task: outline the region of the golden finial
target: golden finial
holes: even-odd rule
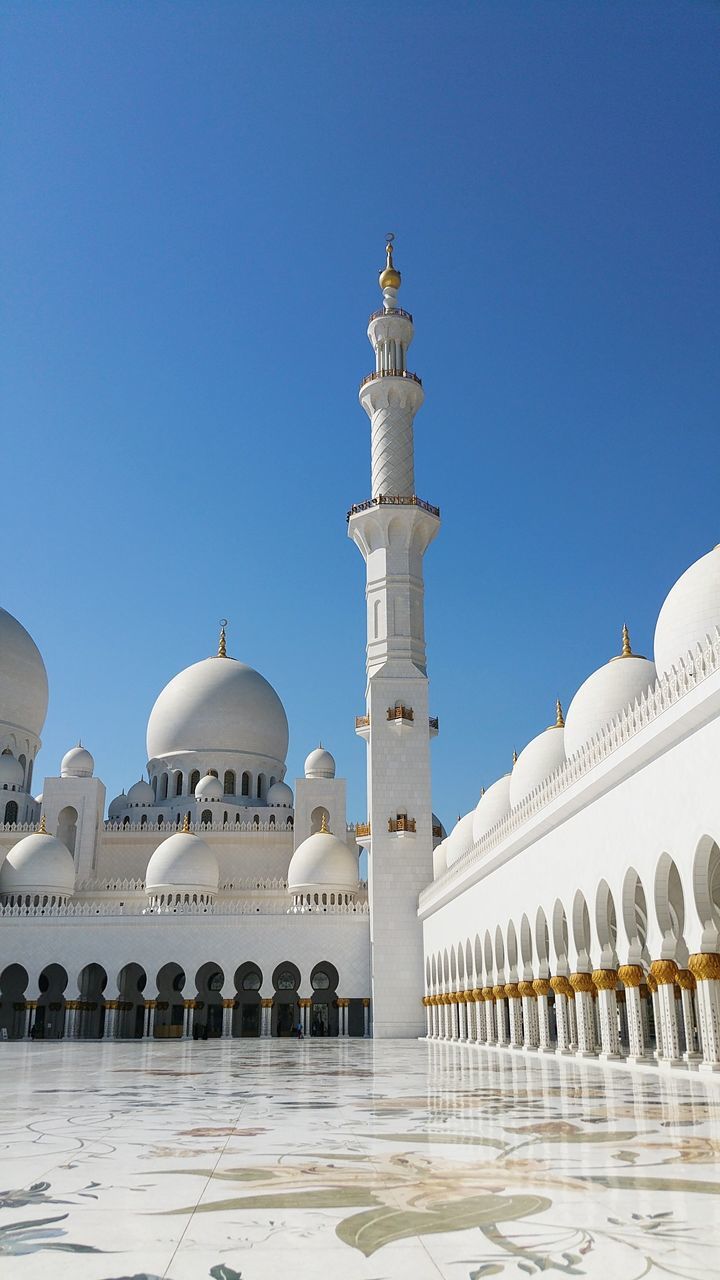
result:
[[[398,289],[401,283],[401,274],[395,267],[393,261],[393,244],[395,237],[393,233],[388,233],[386,240],[386,264],[385,269],[379,274],[379,282],[381,289],[391,288]]]
[[[514,750],[513,748],[512,759],[513,767],[517,762],[518,758],[518,754],[515,748]]]
[[[320,833],[325,834],[330,834],[327,824],[327,814],[323,811],[321,822]]]
[[[622,651],[620,656],[625,657],[633,656],[631,646],[629,632],[626,624],[623,624],[622,631]]]
[[[46,828],[46,820],[45,813],[43,813],[41,819],[38,829],[38,834],[48,834]]]
[[[226,643],[226,628],[228,620],[224,618],[220,620],[220,630],[217,655],[218,657],[227,658]]]
[[[561,728],[565,727],[564,715],[561,702],[558,698],[556,701],[556,721],[554,727]]]
[[[190,817],[189,812],[186,812],[184,818],[182,829],[181,829],[183,833],[190,833]]]

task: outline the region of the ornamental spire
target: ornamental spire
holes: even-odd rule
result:
[[[182,829],[181,829],[183,833],[190,833],[190,817],[189,812],[186,812],[184,818]]]
[[[620,656],[625,657],[633,656],[630,640],[629,632],[626,624],[623,624],[622,631],[622,651]]]
[[[391,289],[395,291],[399,289],[401,282],[401,273],[395,268],[393,260],[393,245],[395,237],[393,233],[388,233],[386,239],[386,266],[379,276],[379,283],[382,290]]]
[[[43,812],[40,823],[38,827],[38,834],[48,834],[46,828],[46,817],[44,812]]]
[[[330,834],[327,824],[327,815],[323,810],[321,822],[320,833],[325,834]]]
[[[555,727],[560,728],[564,728],[565,724],[564,715],[561,702],[558,698],[556,701],[556,718]]]
[[[217,656],[223,658],[227,658],[226,643],[226,628],[228,621],[227,619],[220,619],[220,631],[218,645]]]

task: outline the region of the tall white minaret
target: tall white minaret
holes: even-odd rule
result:
[[[347,532],[358,546],[366,562],[367,644],[366,716],[359,719],[358,731],[368,742],[369,891],[372,959],[373,1032],[376,1037],[412,1037],[425,1035],[422,931],[417,916],[418,894],[432,880],[432,830],[430,738],[436,730],[429,718],[424,626],[423,554],[439,529],[439,510],[415,495],[413,422],[423,400],[422,381],[407,369],[407,353],[414,334],[412,316],[397,305],[401,276],[394,266],[391,235],[386,246],[387,263],[379,278],[384,306],[369,318],[368,336],[375,353],[375,371],[362,381],[359,401],[371,420],[372,498],[350,509]]]

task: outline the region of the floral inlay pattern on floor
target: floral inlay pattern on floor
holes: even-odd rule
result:
[[[174,1043],[22,1043],[1,1045],[6,1103],[0,1128],[5,1191],[0,1190],[0,1258],[13,1258],[13,1278],[59,1275],[79,1280],[259,1280],[284,1274],[366,1280],[437,1277],[531,1276],[545,1272],[635,1280],[651,1273],[694,1280],[720,1275],[720,1087],[695,1076],[626,1071],[454,1045],[363,1041],[219,1041]]]

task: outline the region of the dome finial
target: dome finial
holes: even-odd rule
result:
[[[513,767],[517,762],[518,758],[518,754],[515,748],[514,750],[513,748],[512,759]]]
[[[40,823],[38,827],[38,834],[48,834],[46,828],[46,820],[45,813],[43,812]]]
[[[220,631],[218,644],[217,657],[227,658],[226,643],[226,626],[228,625],[228,621],[225,617],[220,620]]]
[[[395,267],[393,261],[393,243],[395,238],[394,233],[388,233],[386,237],[386,264],[385,269],[379,274],[379,281],[380,287],[384,290],[390,288],[397,290],[400,286],[401,282],[401,274]]]
[[[634,656],[632,652],[629,633],[628,629],[626,624],[623,624],[622,631],[622,651],[620,656],[625,657]]]
[[[556,720],[555,727],[560,728],[564,728],[565,724],[563,710],[561,702],[558,698],[556,701]]]
[[[330,834],[327,823],[327,814],[323,811],[321,822],[320,833],[325,834]]]
[[[190,833],[190,816],[187,810],[184,816],[183,824],[181,829],[183,833]]]

